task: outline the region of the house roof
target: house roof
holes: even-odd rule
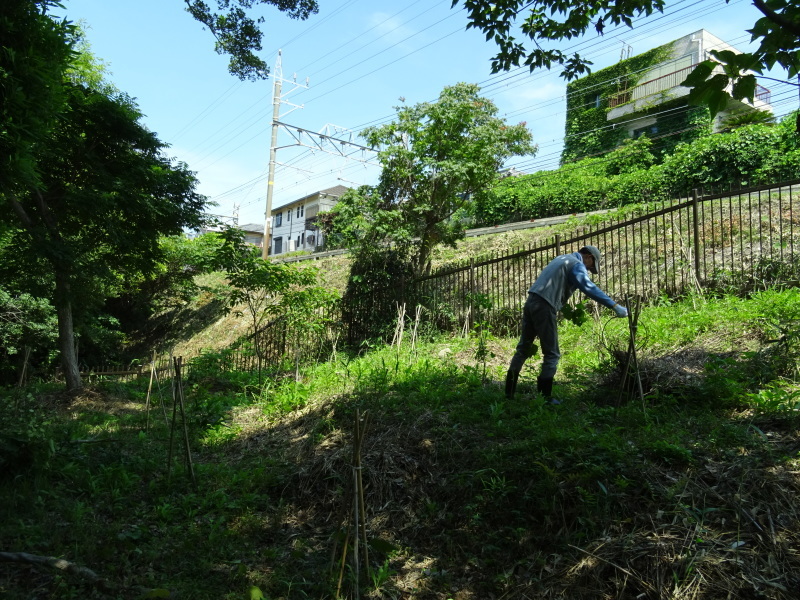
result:
[[[290,202],[277,207],[275,209],[280,209],[295,205],[315,196],[324,195],[338,197],[351,188],[343,185],[337,185],[332,187],[317,191]]]
[[[252,223],[248,223],[237,226],[239,227],[237,228],[245,232],[252,233],[256,233],[263,234],[264,228],[264,224]]]

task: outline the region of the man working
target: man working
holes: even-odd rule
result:
[[[537,389],[546,399],[551,397],[553,382],[560,358],[556,315],[577,288],[599,303],[613,309],[618,317],[627,317],[628,310],[614,301],[590,280],[588,270],[597,275],[600,265],[600,252],[595,246],[585,246],[577,252],[558,256],[545,267],[529,290],[528,298],[524,306],[521,336],[506,376],[505,389],[506,398],[513,399],[520,372],[525,361],[532,353],[534,338],[539,338],[543,355],[542,369],[537,381]]]

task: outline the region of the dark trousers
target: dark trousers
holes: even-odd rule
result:
[[[521,336],[510,364],[509,370],[518,373],[531,354],[534,340],[538,338],[540,342],[543,358],[542,368],[540,377],[544,379],[552,379],[556,373],[561,354],[559,349],[557,325],[557,311],[545,300],[536,294],[530,293],[523,309],[522,327]]]

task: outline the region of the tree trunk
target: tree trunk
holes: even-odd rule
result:
[[[416,259],[415,271],[414,275],[418,278],[430,274],[431,264],[430,262],[432,251],[431,245],[423,241],[419,247]]]
[[[55,279],[56,287],[55,300],[58,324],[59,349],[61,354],[61,360],[68,391],[76,391],[81,390],[83,386],[78,366],[78,359],[74,342],[73,315],[71,302],[70,285],[67,275],[56,267]]]

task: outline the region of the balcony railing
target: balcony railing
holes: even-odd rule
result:
[[[771,104],[771,91],[768,89],[758,84],[756,86],[756,91],[755,98],[767,104]]]
[[[673,72],[641,83],[630,89],[619,92],[609,97],[609,109],[631,101],[640,99],[678,86],[694,68],[697,65],[691,65]]]
[[[647,81],[638,84],[632,88],[618,92],[613,95],[608,97],[608,104],[609,108],[614,108],[631,101],[641,99],[673,88],[679,86],[697,65],[695,64]],[[756,88],[755,99],[770,105],[771,97],[771,91],[757,83]]]

